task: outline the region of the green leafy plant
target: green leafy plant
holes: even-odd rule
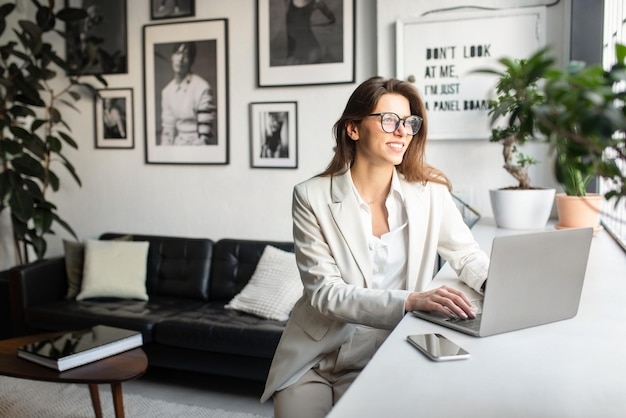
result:
[[[492,123],[502,117],[509,117],[505,128],[492,130],[491,141],[502,141],[506,148],[511,143],[513,147],[532,139],[548,142],[555,152],[555,175],[568,195],[584,195],[589,181],[598,176],[610,181],[612,188],[605,195],[606,200],[614,198],[618,201],[626,195],[626,147],[625,143],[626,115],[624,107],[626,78],[626,46],[618,44],[616,48],[616,62],[608,71],[597,65],[588,65],[579,61],[572,61],[562,69],[557,67],[547,48],[540,49],[529,58],[523,60],[501,59],[504,70],[485,69],[477,71],[499,76],[496,88],[498,95],[490,112]]]
[[[557,156],[555,160],[555,175],[567,195],[582,196],[586,195],[588,184],[593,177],[599,176],[611,181],[614,187],[607,195],[607,199],[614,197],[624,196],[624,168],[620,170],[620,165],[626,167],[626,158],[623,133],[626,125],[623,103],[623,86],[618,86],[625,81],[624,61],[626,50],[623,45],[616,45],[616,64],[608,70],[596,65],[589,66],[579,61],[571,61],[564,69],[552,68],[545,73],[543,87],[544,101],[534,109],[538,124],[538,129],[555,149]]]
[[[475,72],[495,75],[499,78],[495,87],[496,99],[492,101],[489,113],[491,117],[492,131],[489,141],[500,143],[503,147],[504,169],[518,181],[517,189],[529,189],[533,188],[528,172],[529,166],[539,163],[535,158],[525,155],[519,151],[519,147],[533,139],[536,131],[536,124],[534,108],[544,100],[537,83],[547,69],[554,61],[544,58],[543,49],[527,59],[518,60],[507,58],[503,58],[498,61],[505,68],[501,70],[491,69],[480,69]]]
[[[71,128],[62,117],[61,106],[78,111],[75,103],[81,99],[81,93],[93,94],[96,90],[91,84],[80,81],[79,75],[66,77],[65,73],[68,68],[66,61],[57,54],[47,37],[55,36],[62,40],[66,33],[54,29],[57,21],[70,22],[84,19],[87,13],[82,9],[66,8],[54,13],[54,0],[48,0],[46,7],[36,0],[31,1],[37,8],[35,20],[18,20],[18,27],[12,29],[16,40],[4,33],[7,28],[6,18],[14,11],[15,4],[7,3],[0,6],[0,35],[4,41],[0,46],[0,212],[10,209],[18,265],[28,262],[29,247],[33,249],[37,259],[43,258],[47,247],[45,238],[46,234],[54,234],[53,226],[58,225],[76,237],[70,225],[59,216],[56,206],[48,199],[49,193],[59,191],[60,180],[55,171],[56,166],[63,166],[80,187],[81,183],[74,167],[64,154],[65,147],[78,148],[77,142],[71,137]],[[93,48],[87,48],[85,68],[90,68],[98,61]],[[56,87],[58,77],[68,82],[64,88]],[[106,86],[105,80],[97,74],[97,79]]]

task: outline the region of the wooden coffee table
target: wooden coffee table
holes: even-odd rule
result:
[[[79,383],[88,385],[94,411],[97,418],[102,418],[102,413],[98,387],[98,384],[110,384],[116,417],[124,418],[124,410],[122,392],[122,382],[131,380],[140,377],[145,373],[148,363],[146,355],[140,347],[88,364],[61,372],[48,368],[18,357],[17,350],[20,346],[58,335],[64,334],[59,332],[52,332],[9,339],[0,341],[0,375],[33,380],[67,383]]]

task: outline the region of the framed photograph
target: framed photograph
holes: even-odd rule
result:
[[[297,168],[297,102],[260,102],[250,104],[250,122],[251,154],[250,159],[252,168]]]
[[[228,164],[228,121],[227,18],[186,22],[145,25],[143,33],[144,51],[144,91],[146,162],[158,164]]]
[[[187,17],[191,17],[195,16],[195,0],[150,0],[151,16],[151,20]]]
[[[87,13],[88,17],[78,22],[67,23],[66,28],[67,35],[66,42],[66,60],[69,67],[68,71],[69,75],[86,74],[122,74],[128,72],[127,45],[127,0],[65,0],[66,7],[84,9]],[[96,58],[93,64],[89,65],[89,58],[92,44],[95,49]]]
[[[96,99],[94,112],[95,116],[95,148],[130,149],[134,148],[134,130],[133,107],[133,90],[130,88],[114,89],[98,90],[99,95]]]
[[[257,77],[258,87],[277,86],[328,84],[353,83],[355,79],[355,0],[305,0],[303,6],[297,6],[295,1],[273,0],[257,0],[258,60]]]

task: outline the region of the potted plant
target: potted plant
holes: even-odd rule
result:
[[[517,60],[505,58],[498,61],[504,66],[504,70],[484,69],[476,71],[499,76],[495,87],[496,99],[492,100],[490,112],[492,129],[490,140],[501,144],[504,163],[503,168],[519,182],[516,186],[490,190],[491,203],[495,221],[499,227],[514,229],[537,229],[545,226],[549,218],[554,200],[555,189],[536,187],[531,184],[528,170],[530,166],[539,163],[536,159],[521,152],[519,148],[534,137],[536,120],[533,110],[543,99],[537,84],[544,70],[553,63],[542,58],[541,51],[529,58]]]
[[[40,260],[46,252],[46,234],[54,234],[54,226],[60,226],[74,236],[74,231],[59,215],[56,207],[48,198],[49,193],[59,190],[61,180],[54,170],[59,165],[64,167],[80,186],[80,180],[73,166],[64,154],[64,146],[77,148],[77,144],[70,134],[71,130],[62,117],[61,104],[78,111],[75,105],[85,90],[90,93],[97,91],[89,83],[81,82],[78,76],[69,76],[65,87],[58,87],[57,70],[66,72],[68,63],[54,51],[53,45],[46,38],[52,35],[65,36],[63,32],[54,30],[57,20],[68,22],[84,19],[87,13],[81,9],[66,8],[54,13],[54,0],[49,0],[46,7],[35,0],[31,0],[37,9],[34,21],[20,19],[12,37],[5,33],[7,26],[6,19],[16,7],[12,2],[0,5],[0,34],[4,42],[0,45],[0,213],[9,209],[17,264],[29,262],[29,247]],[[87,43],[85,68],[91,68],[96,62],[95,48],[90,48]],[[104,79],[97,75],[97,79],[106,86]]]
[[[590,180],[597,176],[609,179],[616,185],[621,185],[622,197],[624,190],[624,173],[619,167],[619,158],[624,165],[624,138],[614,136],[618,132],[623,132],[626,125],[623,103],[618,97],[624,93],[615,90],[615,84],[625,79],[624,62],[626,51],[622,45],[618,45],[616,49],[617,64],[607,71],[600,66],[594,65],[589,66],[579,61],[571,61],[564,69],[552,68],[545,72],[543,88],[544,102],[535,109],[538,130],[543,134],[556,151],[555,174],[564,191],[556,195],[556,203],[559,220],[556,228],[582,227],[589,226],[599,232],[601,210],[604,197],[596,193],[589,193],[587,189]],[[618,197],[615,189],[605,197],[610,200],[612,196]]]
[[[501,73],[499,82],[515,86],[511,117],[518,120],[512,129],[515,134],[525,133],[525,139],[540,139],[549,143],[556,155],[554,163],[556,178],[565,191],[557,195],[557,211],[560,219],[557,227],[572,227],[591,226],[599,229],[600,208],[603,197],[586,191],[591,178],[600,177],[612,183],[612,189],[604,196],[606,200],[615,199],[617,204],[622,197],[626,196],[625,174],[626,160],[626,148],[623,135],[626,130],[626,118],[623,105],[625,96],[623,84],[626,80],[626,46],[616,45],[616,63],[608,71],[597,65],[588,66],[581,61],[572,61],[562,69],[556,67],[546,48],[539,50],[528,59],[519,62],[519,67],[526,71],[514,71],[516,62],[506,59],[499,61],[507,66],[507,72]],[[562,207],[565,201],[581,204],[587,216],[593,215],[591,220],[586,223],[580,220],[564,219],[565,213]],[[496,116],[506,110],[503,93],[499,90],[500,96],[492,112]],[[617,83],[622,83],[621,89],[616,89]]]

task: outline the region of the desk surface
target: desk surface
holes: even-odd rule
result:
[[[409,314],[397,326],[361,374],[331,412],[328,418],[351,417],[569,417],[624,417],[626,411],[626,253],[603,231],[593,239],[578,315],[572,319],[527,329],[481,338],[472,337],[419,319]],[[439,332],[461,345],[471,353],[471,359],[447,362],[432,362],[405,341],[408,334]],[[472,231],[485,251],[489,252],[492,238],[497,235],[508,235],[521,232],[498,229],[489,221],[481,221]],[[435,278],[442,281],[454,279],[456,274],[446,265]]]

